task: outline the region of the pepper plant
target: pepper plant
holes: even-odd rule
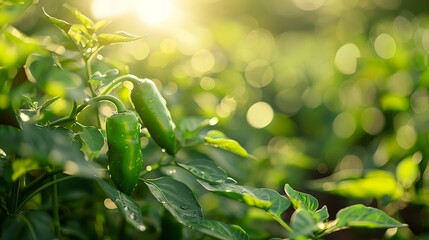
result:
[[[213,147],[217,151],[226,151],[251,161],[253,156],[238,143],[213,127],[217,119],[186,118],[176,125],[165,101],[153,80],[135,76],[123,70],[119,70],[100,54],[101,49],[113,44],[137,41],[142,37],[123,33],[99,33],[109,21],[94,22],[72,6],[65,6],[76,19],[76,24],[43,13],[69,39],[66,44],[53,43],[43,44],[32,38],[26,36],[11,25],[16,18],[32,5],[33,1],[8,2],[1,11],[7,17],[0,19],[4,25],[0,28],[0,46],[17,52],[14,59],[1,57],[1,74],[0,176],[0,220],[2,239],[102,238],[109,234],[109,215],[121,220],[116,232],[118,239],[132,235],[164,239],[197,238],[198,234],[187,233],[182,229],[187,228],[214,238],[230,240],[255,238],[247,229],[230,222],[206,219],[199,201],[199,192],[207,191],[264,211],[284,229],[284,234],[272,239],[320,239],[333,232],[347,228],[395,228],[406,226],[378,209],[359,204],[344,208],[333,217],[329,217],[327,205],[320,207],[317,198],[295,190],[285,183],[284,196],[275,190],[240,185],[208,155],[204,153],[204,147]],[[95,183],[99,186],[91,191],[102,190],[106,196],[94,193],[93,206],[96,215],[92,216],[95,229],[93,235],[80,232],[79,222],[73,221],[73,211],[62,206],[67,200],[67,193],[60,194],[59,185],[85,178],[85,183]],[[292,208],[293,215],[288,220],[283,213]],[[201,157],[189,159],[190,152],[197,152]],[[119,214],[105,211],[104,206]],[[170,101],[168,105],[178,104]]]

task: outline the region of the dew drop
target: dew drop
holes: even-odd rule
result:
[[[124,210],[127,211],[129,210],[127,205],[126,207],[125,205]]]
[[[165,148],[162,148],[161,150],[164,154],[166,152]]]
[[[179,207],[183,210],[187,210],[188,208],[188,206],[187,205],[183,205]]]
[[[141,224],[137,226],[138,230],[143,231],[147,230],[145,229],[147,228],[143,225]]]
[[[227,177],[226,181],[224,182],[229,183],[235,184],[238,182],[236,180],[230,177]]]
[[[137,219],[136,218],[135,214],[133,213],[132,213],[128,216],[133,220]]]

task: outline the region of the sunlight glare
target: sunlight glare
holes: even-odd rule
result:
[[[136,12],[141,21],[149,25],[156,25],[161,23],[165,21],[171,17],[174,10],[174,6],[171,0],[159,0],[155,1],[147,0],[93,0],[92,5],[92,11],[94,16],[99,19],[103,18],[107,18],[118,15],[127,14],[132,12]]]
[[[168,19],[172,14],[174,8],[172,3],[171,0],[159,0],[155,1],[147,0],[142,0],[137,2],[137,10],[139,18],[144,22],[151,25],[155,25],[160,23]]]

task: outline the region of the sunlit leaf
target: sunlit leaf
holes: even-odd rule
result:
[[[410,157],[401,161],[398,165],[396,169],[396,175],[397,179],[401,184],[404,188],[409,188],[418,180],[420,176],[420,172],[419,167],[415,160],[411,157]]]
[[[227,175],[225,171],[221,168],[213,161],[201,159],[199,159],[187,164],[179,163],[177,163],[178,165],[196,176],[206,181],[213,183],[224,183],[227,178]]]
[[[101,46],[106,45],[117,44],[115,43],[129,42],[137,40],[143,37],[144,36],[137,36],[133,35],[123,32],[115,34],[99,34],[98,37],[98,42]]]
[[[184,184],[172,178],[168,177],[164,177],[156,179],[145,180],[145,182],[154,197],[172,214],[175,219],[184,225],[189,226],[190,223],[194,223],[199,221],[203,219],[201,207],[197,201],[191,190]]]
[[[392,218],[382,211],[378,209],[370,207],[365,206],[361,204],[350,206],[339,211],[336,216],[338,223],[337,221],[336,227],[340,228],[340,227],[378,228],[386,228],[403,227],[407,224],[403,224]]]
[[[401,197],[403,193],[403,189],[397,182],[393,175],[389,172],[380,170],[374,170],[367,173],[364,177],[356,179],[352,179],[335,182],[329,182],[329,184],[325,184],[324,190],[344,196],[358,198],[377,198],[390,197],[394,199]]]
[[[15,1],[7,3],[9,1],[6,1],[6,3],[0,2],[0,26],[2,26],[8,23],[12,23],[17,21],[22,17],[24,12],[31,6],[38,1],[36,0],[23,0],[19,1]]]
[[[248,157],[249,155],[247,151],[236,141],[225,137],[225,136],[222,132],[215,130],[213,130],[208,132],[204,139],[205,144],[216,147],[221,148],[225,150],[243,157]]]
[[[51,16],[43,9],[43,11],[44,13],[53,24],[65,33],[67,34],[70,29],[72,25],[72,24],[69,23],[65,21]]]
[[[242,228],[236,225],[231,225],[216,221],[210,220],[203,220],[198,222],[190,224],[190,227],[215,238],[223,240],[246,240],[248,239],[248,235],[246,234]]]
[[[220,184],[210,184],[206,182],[198,180],[199,183],[207,190],[226,197],[245,203],[246,205],[263,209],[270,213],[276,217],[280,217],[281,213],[285,211],[290,205],[288,199],[282,196],[277,192],[273,190],[265,188],[256,188],[226,183]]]
[[[329,213],[327,207],[328,206],[323,206],[323,207],[316,211],[314,215],[315,217],[316,215],[316,220],[320,222],[322,222],[328,219],[329,215]]]
[[[141,213],[140,206],[129,196],[121,192],[100,178],[96,178],[97,182],[106,194],[115,204],[126,221],[139,231],[143,231],[146,230],[146,227],[143,223],[143,219]]]
[[[284,188],[285,191],[288,196],[288,197],[295,209],[299,209],[301,208],[309,211],[309,212],[313,213],[318,209],[319,205],[318,200],[312,196],[308,194],[297,191],[291,188],[289,184],[286,184]]]
[[[77,9],[67,4],[64,4],[64,7],[68,9],[76,18],[78,20],[84,25],[87,29],[92,30],[96,27],[95,26],[92,20],[86,16]]]
[[[16,159],[16,160],[12,162],[12,167],[13,171],[12,180],[14,181],[18,179],[19,177],[23,175],[29,171],[40,168],[39,167],[39,165],[37,161],[33,159],[29,158],[25,159]]]
[[[102,28],[107,25],[112,21],[108,20],[102,20],[97,22],[96,22],[94,26],[94,30],[96,31]]]

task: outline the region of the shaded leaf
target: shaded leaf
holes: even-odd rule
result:
[[[289,184],[286,184],[284,189],[290,200],[295,209],[299,209],[301,208],[307,210],[312,213],[313,213],[317,210],[319,205],[318,200],[314,197],[308,194],[297,191],[291,188]]]
[[[143,37],[144,36],[138,36],[129,34],[124,32],[119,32],[121,33],[113,34],[99,34],[98,37],[98,42],[101,46],[108,45],[125,42],[129,42],[137,40]]]
[[[290,234],[290,239],[301,239],[301,237],[314,237],[314,233],[318,228],[317,223],[313,218],[310,212],[305,209],[301,208],[295,211],[291,218],[291,220],[290,225],[293,231]],[[304,238],[302,239],[306,239],[308,238]]]
[[[243,157],[248,157],[249,155],[247,151],[236,141],[228,138],[221,132],[216,130],[212,130],[207,133],[207,134],[204,139],[205,144],[215,147],[221,148],[225,150]]]
[[[183,224],[187,226],[191,223],[197,222],[203,219],[202,209],[189,187],[182,183],[169,177],[163,177],[157,179],[145,180],[145,182],[152,194],[173,216],[176,220]]]
[[[201,159],[197,160],[190,163],[186,164],[181,163],[177,163],[178,165],[194,175],[206,181],[213,183],[223,183],[227,180],[227,175],[225,171],[221,168],[213,161]]]
[[[360,204],[350,206],[339,211],[336,216],[337,220],[336,228],[344,227],[361,228],[386,228],[403,227],[408,225],[401,223],[387,215],[386,213],[378,209],[367,206]]]
[[[201,221],[194,223],[190,224],[190,227],[215,238],[223,240],[247,240],[248,236],[243,229],[239,226],[235,225],[231,225],[216,221],[210,220],[201,220]]]
[[[56,167],[64,169],[67,174],[76,175],[93,178],[97,175],[102,175],[95,163],[86,161],[84,156],[76,142],[73,138],[73,134],[69,131],[63,128],[44,128],[29,124],[23,124],[22,131],[15,131],[12,127],[0,126],[0,136],[10,141],[0,141],[0,148],[4,150],[7,155],[18,155],[22,158],[27,159],[32,159],[38,162],[40,166],[52,165]]]
[[[79,135],[82,141],[88,148],[91,152],[96,153],[100,151],[104,144],[104,138],[98,128],[91,126],[84,126],[81,132],[79,132]]]
[[[65,70],[54,64],[54,61],[52,57],[33,54],[28,57],[25,70],[27,76],[30,81],[37,84],[41,88],[45,91],[48,95],[58,97],[66,97],[70,99],[79,100],[83,100],[85,97],[82,84],[82,80],[79,75],[69,71]]]
[[[121,214],[129,224],[130,224],[139,231],[143,231],[146,230],[142,217],[140,207],[131,197],[121,192],[100,178],[96,178],[97,182],[106,194],[115,204],[118,208]]]
[[[37,240],[48,239],[55,239],[51,232],[50,228],[52,225],[52,220],[49,214],[43,211],[32,211],[17,215],[14,217],[10,217],[5,220],[2,227],[1,239],[33,239]]]

